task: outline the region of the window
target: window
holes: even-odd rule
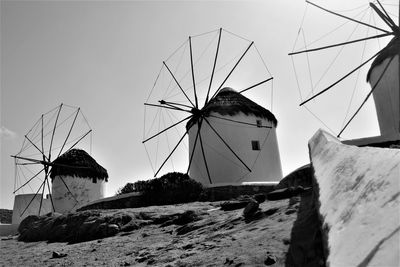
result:
[[[260,150],[260,146],[259,141],[251,141],[252,146],[252,150],[257,150],[255,151]]]
[[[257,127],[262,127],[262,121],[260,120],[256,120]]]
[[[92,180],[93,183],[97,183],[97,178],[95,177],[93,177]]]

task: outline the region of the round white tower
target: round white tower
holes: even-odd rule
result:
[[[372,64],[367,76],[367,80],[370,84],[372,88],[375,86],[373,94],[379,125],[382,138],[383,137],[391,138],[392,137],[400,137],[400,110],[399,79],[400,73],[399,71],[400,41],[399,37],[395,37],[391,41],[381,52]]]
[[[276,133],[277,120],[272,113],[230,88],[224,88],[211,100],[209,104],[200,111],[201,116],[192,118],[186,126],[189,131],[189,161],[193,155],[189,171],[189,176],[207,186],[212,185],[230,185],[241,184],[245,182],[260,182],[279,181],[282,177],[282,171]],[[198,123],[201,123],[198,136]]]
[[[89,202],[103,198],[104,198],[104,192],[105,184],[108,180],[108,175],[106,170],[101,166],[87,153],[83,150],[77,149],[73,149],[68,151],[52,162],[53,165],[50,176],[52,180],[52,198],[54,205],[55,211],[61,213],[66,213],[72,211]]]

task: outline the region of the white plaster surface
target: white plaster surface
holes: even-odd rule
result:
[[[400,102],[399,90],[400,92],[399,83],[399,56],[396,55],[383,75],[373,93],[374,100],[381,134],[382,136],[395,134],[400,132]],[[371,87],[375,85],[390,60],[388,57],[380,64],[371,69],[370,80]]]
[[[98,178],[96,183],[93,183],[92,178],[87,178],[67,176],[56,176],[52,183],[52,194],[56,213],[57,212],[62,213],[66,213],[75,210],[81,206],[93,201],[100,199],[104,197],[104,193],[105,181]],[[69,189],[71,193],[67,190]],[[65,183],[64,185],[63,180]]]
[[[43,199],[42,198],[42,194],[37,194],[35,197],[35,194],[20,194],[15,196],[13,210],[12,220],[12,224],[19,224],[25,218],[30,215],[39,215],[39,208],[40,208],[40,215],[46,214],[52,211],[52,207],[51,204],[50,199]],[[42,199],[42,204],[41,209],[40,206],[40,200]],[[32,198],[34,200],[31,202]],[[27,210],[24,212],[25,208]]]
[[[400,150],[366,147],[361,148],[342,144],[334,137],[319,129],[309,142],[310,156],[319,188],[320,213],[323,218],[323,224],[329,227],[328,240],[329,251],[328,262],[329,266],[400,266]]]
[[[204,120],[201,129],[201,135],[204,147],[204,151],[213,185],[228,184],[240,184],[244,182],[259,182],[278,181],[282,179],[282,171],[275,127],[269,128],[261,128],[220,119],[213,117],[206,117],[210,123],[225,141],[245,164],[251,169],[251,172],[240,162],[215,133]],[[200,140],[198,140],[189,172],[190,177],[200,182],[206,186],[210,185],[200,145]],[[242,113],[233,116],[223,115],[216,113],[210,113],[212,115],[246,123],[256,124],[256,120],[261,120],[263,126],[272,126],[271,122],[266,119],[261,119],[251,115],[248,116]],[[194,125],[189,131],[189,160],[192,152],[197,133],[197,125]],[[259,141],[261,151],[256,151],[252,150],[251,140]]]

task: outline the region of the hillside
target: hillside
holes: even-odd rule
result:
[[[129,216],[133,218],[129,223],[134,226],[120,231],[114,236],[85,242],[75,243],[58,242],[48,243],[44,241],[23,243],[14,239],[1,241],[0,260],[0,266],[65,266],[73,264],[79,266],[144,266],[148,265],[161,266],[263,266],[268,265],[283,266],[297,259],[296,248],[302,249],[306,244],[309,248],[308,266],[318,266],[323,262],[314,241],[316,234],[310,234],[308,239],[303,237],[300,243],[295,240],[299,233],[307,233],[304,223],[308,221],[297,216],[301,214],[308,214],[307,200],[311,194],[305,194],[301,202],[299,197],[275,201],[266,201],[260,204],[259,209],[251,219],[245,220],[243,216],[243,208],[223,211],[220,207],[221,202],[198,202],[180,205],[114,210],[97,210],[91,211],[103,218],[120,218]],[[192,214],[189,220],[185,220],[184,214]],[[53,252],[60,253],[53,256]]]
[[[4,209],[0,209],[0,223],[5,224],[11,224],[12,218],[12,210]]]

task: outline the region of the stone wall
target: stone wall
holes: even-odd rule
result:
[[[220,186],[205,188],[205,192],[201,200],[204,201],[216,201],[229,200],[237,197],[241,195],[253,195],[261,193],[266,194],[270,192],[275,188],[276,184],[270,183],[272,184],[242,185],[232,185]],[[94,209],[110,209],[133,208],[143,207],[147,206],[146,201],[142,198],[140,193],[130,193],[102,199],[89,203],[82,207],[78,208],[78,211]]]
[[[327,261],[327,266],[400,266],[400,179],[400,150],[368,147],[359,147],[342,144],[334,137],[320,129],[309,142],[310,158],[314,173],[314,177],[318,194],[318,201],[319,212],[325,234],[325,246],[328,254]]]

